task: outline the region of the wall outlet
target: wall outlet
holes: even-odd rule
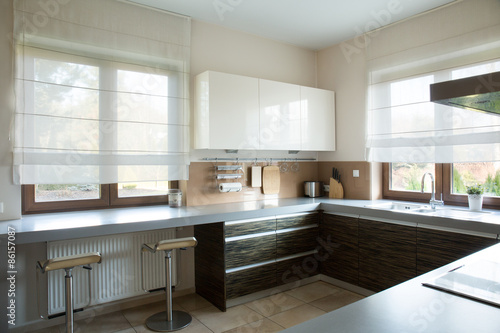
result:
[[[0,214],[4,212],[4,206],[3,202],[0,202]]]
[[[324,192],[329,192],[330,190],[330,186],[328,185],[323,185],[323,188]]]
[[[359,170],[353,170],[353,176],[354,178],[358,178],[359,176]]]

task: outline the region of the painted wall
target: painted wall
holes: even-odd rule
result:
[[[10,128],[13,120],[14,104],[13,77],[13,63],[11,37],[13,28],[12,5],[12,1],[1,1],[0,4],[0,202],[4,202],[4,214],[0,213],[0,220],[16,219],[21,217],[21,187],[13,184],[12,177],[12,142],[10,139]]]

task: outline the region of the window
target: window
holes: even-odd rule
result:
[[[14,148],[14,183],[23,185],[23,208],[25,212],[79,209],[166,202],[166,190],[179,180],[187,179],[189,170],[189,114],[188,101],[190,37],[190,18],[118,1],[105,0],[99,1],[75,0],[48,13],[38,2],[20,0],[15,2],[14,19],[14,37],[16,44],[16,100]],[[32,24],[43,17],[44,25]]]
[[[435,190],[436,198],[440,199],[442,193],[445,204],[456,205],[467,205],[467,201],[466,186],[477,184],[482,184],[485,189],[484,200],[484,208],[500,209],[500,163],[496,162],[478,162],[476,163],[433,164],[427,163],[384,163],[383,168],[383,197],[386,199],[425,202],[430,201],[431,183],[430,177],[426,176],[424,184],[424,193],[421,192],[421,183],[423,175],[427,172],[431,172],[435,179]]]

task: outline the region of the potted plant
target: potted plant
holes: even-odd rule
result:
[[[482,207],[484,189],[483,189],[482,185],[478,184],[466,187],[467,189],[469,208],[472,211],[481,211]]]

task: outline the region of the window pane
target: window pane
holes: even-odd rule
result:
[[[427,172],[431,172],[435,177],[435,165],[432,163],[391,163],[390,174],[390,190],[397,191],[421,191],[421,182],[423,175]],[[424,192],[431,192],[431,184],[430,177],[426,177],[424,187]]]
[[[35,186],[35,202],[67,201],[74,200],[83,200],[100,199],[100,186],[95,184],[40,184]]]
[[[466,186],[469,186],[479,184],[483,185],[485,194],[487,196],[500,196],[500,162],[483,162],[479,163],[457,163],[453,164],[452,194],[466,194]]]
[[[147,182],[125,183],[118,183],[118,198],[131,197],[152,196],[167,195],[169,187],[168,181],[156,181],[152,182]]]

